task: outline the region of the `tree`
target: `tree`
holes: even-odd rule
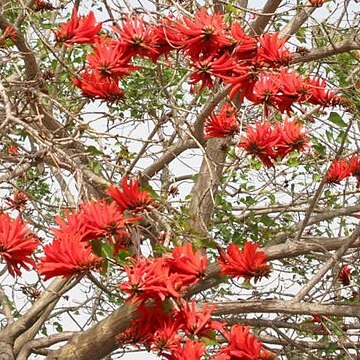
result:
[[[0,214],[0,305],[0,359],[48,358],[52,360],[117,358],[131,349],[146,349],[165,359],[354,359],[359,357],[359,223],[360,152],[358,143],[359,119],[359,36],[355,1],[244,1],[207,3],[162,1],[132,3],[102,0],[89,2],[33,0],[23,1],[1,0],[0,28],[1,78],[0,86],[2,210]]]

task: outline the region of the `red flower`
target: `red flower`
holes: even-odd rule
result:
[[[110,186],[106,192],[115,200],[119,207],[121,211],[127,210],[136,212],[142,210],[146,208],[153,203],[153,199],[150,195],[148,191],[144,190],[140,190],[140,184],[138,179],[134,179],[132,180],[125,176],[122,181],[122,188],[120,189],[114,186]]]
[[[187,245],[179,246],[173,249],[172,254],[168,259],[167,257],[167,262],[170,268],[170,273],[174,273],[179,275],[183,284],[190,284],[195,282],[199,279],[205,275],[207,267],[207,255],[201,255],[200,250],[194,251],[191,243],[185,244]]]
[[[8,26],[7,26],[4,31],[4,38],[7,39],[12,39],[13,41],[16,40],[17,34],[15,27],[12,25]]]
[[[49,2],[44,0],[35,0],[34,6],[34,10],[35,12],[40,11],[49,11],[54,10],[54,9],[53,5]]]
[[[275,33],[271,34],[267,33],[261,37],[260,36],[259,42],[259,46],[257,54],[257,61],[260,63],[264,63],[272,66],[277,65],[287,65],[290,61],[292,57],[291,53],[284,46],[287,40],[287,38],[279,39],[279,33]]]
[[[100,31],[102,27],[101,23],[96,24],[96,20],[93,12],[91,10],[88,15],[79,17],[76,7],[73,11],[72,17],[67,23],[61,24],[57,30],[55,30],[56,41],[69,45],[76,43],[82,44],[85,43],[93,43],[96,37]]]
[[[115,237],[122,234],[124,230],[126,225],[134,222],[140,220],[140,217],[134,218],[124,218],[123,214],[115,202],[108,204],[104,201],[91,201],[93,202],[86,203],[81,206],[82,214],[84,221],[86,227],[90,233],[95,235],[96,238],[104,237],[109,238]]]
[[[204,7],[195,16],[193,21],[185,16],[176,23],[176,28],[179,32],[181,37],[181,43],[184,47],[184,49],[193,59],[197,59],[201,53],[205,58],[215,53],[223,47],[231,44],[225,33],[225,26],[222,15],[216,14],[209,15]]]
[[[216,57],[213,53],[208,57],[203,59],[198,58],[194,59],[193,66],[196,70],[191,75],[191,79],[190,83],[192,86],[191,91],[195,91],[194,85],[201,81],[203,83],[198,91],[202,91],[206,86],[208,89],[212,89],[214,85],[212,77],[216,77],[220,78],[229,76],[233,67],[234,67],[234,63],[232,59],[229,55],[225,53],[220,57]]]
[[[172,18],[165,18],[160,20],[158,23],[159,25],[154,28],[154,30],[157,40],[157,48],[158,55],[166,54],[171,51],[182,48],[181,41],[181,36],[175,28],[175,23]]]
[[[357,185],[359,188],[360,184],[360,157],[356,155],[354,155],[350,160],[349,162],[351,170],[351,175],[356,177],[358,183]]]
[[[339,105],[344,104],[345,100],[338,96],[331,90],[326,88],[326,80],[316,77],[307,79],[306,83],[308,86],[310,96],[308,97],[307,101],[311,103],[316,105],[320,105],[326,107]]]
[[[13,199],[12,199],[8,197],[6,200],[7,203],[10,207],[10,209],[15,209],[19,211],[21,211],[25,209],[28,199],[27,195],[24,193],[20,191],[16,191],[13,195]]]
[[[309,0],[310,3],[314,6],[320,7],[328,0]]]
[[[102,259],[92,253],[92,248],[82,241],[82,237],[79,234],[63,233],[50,244],[45,246],[44,250],[45,256],[40,259],[40,263],[38,265],[38,270],[41,275],[44,275],[45,280],[58,276],[63,276],[67,278],[94,270],[97,270],[101,265]]]
[[[350,285],[352,277],[351,275],[352,269],[347,265],[342,265],[338,276],[338,280],[345,286],[346,286]]]
[[[162,352],[166,351],[170,352],[176,350],[179,346],[181,342],[181,337],[178,335],[179,325],[178,321],[174,321],[171,317],[167,317],[159,324],[158,324],[156,329],[151,335],[149,341],[152,345],[152,350],[162,353]]]
[[[279,144],[282,135],[277,128],[274,129],[269,121],[266,121],[262,123],[255,123],[255,127],[249,126],[246,127],[246,137],[243,137],[239,145],[239,146],[247,151],[247,153],[253,155],[257,157],[262,161],[265,166],[269,167],[273,167],[273,160],[277,158],[277,153],[274,148]]]
[[[257,44],[255,38],[250,37],[245,34],[239,23],[235,22],[231,28],[231,40],[233,49],[232,54],[234,56],[239,60],[249,60],[253,59],[256,54],[257,48]]]
[[[278,153],[280,157],[284,157],[291,152],[296,151],[302,151],[309,147],[310,140],[307,135],[307,133],[300,124],[295,121],[286,120],[281,124],[277,124],[278,129],[281,134],[281,140],[278,146]]]
[[[130,56],[124,52],[124,49],[119,42],[111,41],[103,38],[99,38],[96,42],[94,48],[94,53],[87,55],[87,60],[91,69],[95,71],[99,74],[104,77],[112,77],[116,80],[119,78],[126,76],[132,71],[137,68],[128,64],[129,59],[130,61]]]
[[[124,98],[124,91],[119,88],[117,81],[110,78],[104,77],[98,74],[93,72],[85,71],[80,79],[76,78],[73,78],[72,81],[74,85],[81,89],[83,95],[95,99],[100,99],[108,102],[112,102],[120,100]]]
[[[231,276],[232,277],[243,277],[248,280],[254,276],[255,280],[263,276],[267,276],[271,269],[270,265],[268,263],[268,259],[266,255],[263,251],[259,250],[259,246],[250,242],[246,242],[243,250],[241,250],[234,244],[230,244],[228,247],[227,252],[221,251],[218,260],[218,265],[222,274]]]
[[[219,138],[223,138],[237,134],[240,130],[239,124],[236,117],[236,109],[228,103],[226,103],[221,109],[218,115],[212,114],[209,119],[205,122],[205,138],[210,138],[214,137]]]
[[[205,353],[205,346],[203,342],[197,342],[193,340],[187,340],[183,346],[183,347],[180,346],[170,354],[161,354],[168,360],[199,360]]]
[[[281,112],[286,112],[290,113],[292,110],[292,106],[294,102],[302,102],[307,101],[310,95],[307,83],[304,82],[303,78],[294,71],[282,70],[277,75],[280,86],[281,95],[277,96],[276,102],[277,106]]]
[[[258,104],[262,103],[266,105],[270,105],[274,106],[278,98],[281,85],[279,81],[278,74],[274,73],[262,72],[257,80],[254,85],[252,97],[248,100],[254,101],[254,104]]]
[[[344,160],[334,160],[331,165],[326,174],[326,182],[334,184],[340,184],[340,182],[351,175],[352,169],[348,161]]]
[[[87,225],[87,221],[82,211],[75,211],[71,212],[67,211],[65,213],[65,220],[58,216],[55,219],[55,221],[60,228],[53,228],[52,231],[56,237],[60,237],[64,234],[68,234],[69,236],[73,234],[79,237],[80,241],[87,242],[91,240],[95,240],[97,238],[96,234],[92,231],[90,229]]]
[[[255,335],[250,334],[250,327],[237,324],[232,326],[230,331],[223,331],[223,336],[228,340],[229,344],[223,347],[213,358],[213,360],[231,360],[235,359],[248,360],[257,360],[261,359],[260,355],[261,353],[262,343],[257,339]]]
[[[204,306],[201,311],[197,311],[195,302],[190,303],[186,303],[184,307],[183,305],[177,313],[176,317],[181,325],[181,329],[188,335],[192,338],[196,336],[199,338],[206,337],[210,338],[212,334],[210,333],[216,330],[219,330],[223,328],[224,324],[216,321],[211,320],[211,315],[215,307],[215,306],[208,307]]]
[[[20,276],[21,272],[20,267],[28,270],[30,269],[29,265],[34,265],[33,261],[30,257],[38,246],[39,242],[35,235],[33,235],[19,217],[13,220],[6,214],[0,212],[0,258],[6,262],[9,273],[13,276],[16,274]]]
[[[143,18],[133,17],[127,16],[125,20],[124,19],[118,27],[113,27],[113,29],[120,37],[119,41],[123,49],[124,54],[126,54],[131,57],[136,56],[143,57],[147,57],[154,61],[156,60],[159,55],[157,48],[157,36],[154,27],[149,25],[145,24]]]
[[[180,288],[182,284],[179,278],[176,274],[170,274],[168,265],[164,258],[151,259],[143,258],[134,259],[132,266],[125,266],[124,269],[128,277],[128,281],[124,282],[119,285],[119,288],[126,293],[130,294],[131,298],[139,299],[143,301],[147,300],[151,298],[157,300],[163,301],[168,297],[178,298],[179,294],[176,289]]]
[[[9,147],[8,145],[7,151],[8,155],[13,156],[17,156],[19,153],[19,148],[15,145],[10,145]]]

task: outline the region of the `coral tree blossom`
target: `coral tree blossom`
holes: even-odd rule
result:
[[[326,174],[325,180],[329,183],[336,184],[340,184],[340,182],[351,175],[352,170],[350,165],[348,161],[346,160],[341,159],[339,160],[334,160],[331,165]]]
[[[82,44],[85,43],[93,43],[96,37],[99,33],[102,27],[101,23],[96,24],[96,20],[93,12],[91,10],[88,15],[79,17],[77,9],[73,10],[72,18],[68,22],[61,24],[55,32],[56,40],[65,44],[70,45],[76,43]]]
[[[267,276],[269,273],[271,268],[268,263],[268,259],[266,255],[263,251],[259,250],[259,246],[250,242],[246,242],[242,251],[234,244],[229,245],[226,252],[221,250],[218,260],[218,265],[222,274],[231,276],[232,277],[243,277],[246,279],[255,278],[255,281],[262,276]]]
[[[250,360],[256,360],[261,359],[262,344],[256,337],[256,336],[250,333],[250,327],[236,324],[231,327],[230,331],[223,331],[223,335],[229,343],[229,344],[221,348],[217,354],[213,358],[213,360],[233,360],[237,359]]]
[[[346,286],[350,285],[352,277],[351,275],[352,269],[347,265],[343,265],[340,270],[338,277],[338,280],[345,286]]]
[[[194,283],[204,276],[207,268],[207,255],[201,255],[200,250],[194,251],[190,242],[188,244],[174,248],[171,256],[167,257],[167,262],[170,268],[170,273],[174,273],[179,275],[183,284],[187,284]]]
[[[129,179],[128,177],[124,177],[121,184],[121,189],[112,185],[108,188],[107,192],[114,200],[122,211],[126,210],[135,212],[140,211],[148,207],[153,203],[153,199],[150,195],[148,191],[140,189],[140,183],[138,179]]]
[[[44,275],[45,280],[57,276],[63,276],[67,278],[97,269],[101,266],[102,259],[92,253],[92,248],[82,240],[80,235],[69,233],[63,233],[50,244],[45,246],[44,249],[45,257],[40,258],[40,262],[38,265],[38,270],[40,274]]]
[[[108,77],[105,77],[98,73],[94,72],[89,72],[87,69],[80,78],[73,78],[72,81],[74,85],[81,89],[83,95],[90,98],[103,100],[109,102],[114,102],[120,100],[124,98],[124,91],[119,88],[118,81]]]
[[[213,138],[211,137],[220,138],[224,138],[229,136],[233,136],[234,134],[238,133],[240,129],[238,121],[236,117],[236,109],[227,102],[221,109],[217,116],[214,112],[210,117],[210,118],[206,120],[205,125],[205,138]]]
[[[10,218],[10,216],[4,213],[0,213],[0,258],[6,262],[9,272],[12,276],[16,275],[21,275],[20,267],[28,270],[30,269],[29,265],[35,265],[31,257],[31,256],[39,244],[38,239],[33,235],[22,221],[20,217],[18,217],[14,220]]]

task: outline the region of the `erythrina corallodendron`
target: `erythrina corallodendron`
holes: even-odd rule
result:
[[[137,58],[146,58],[156,63],[162,54],[166,56],[168,66],[179,57],[191,70],[189,82],[191,90],[200,92],[213,89],[216,83],[230,84],[230,98],[239,103],[246,101],[263,108],[263,118],[253,123],[259,132],[257,142],[250,143],[250,138],[255,135],[250,124],[246,124],[248,139],[240,142],[239,146],[244,148],[248,153],[256,156],[267,167],[273,167],[275,162],[295,150],[302,152],[308,147],[309,141],[304,130],[296,126],[298,141],[296,145],[284,145],[285,127],[289,128],[286,121],[282,127],[274,115],[277,111],[291,116],[295,106],[318,105],[322,107],[346,105],[346,101],[329,89],[322,78],[301,75],[290,67],[293,55],[286,45],[287,37],[281,37],[280,33],[269,33],[259,36],[247,36],[238,21],[228,24],[220,13],[210,14],[202,7],[192,20],[189,16],[160,18],[157,23],[147,22],[144,17],[136,15],[128,15],[106,34],[99,34],[101,24],[97,24],[91,11],[88,16],[79,17],[76,11],[68,22],[60,25],[56,33],[57,41],[67,44],[84,43],[92,44],[94,52],[86,56],[87,61],[84,72],[79,76],[73,78],[73,82],[86,97],[111,102],[123,99],[126,94],[120,87],[121,81],[138,68],[133,62]],[[217,116],[213,113],[205,124],[205,138],[216,137],[220,138],[236,136],[240,130],[235,113],[227,117],[224,106]]]

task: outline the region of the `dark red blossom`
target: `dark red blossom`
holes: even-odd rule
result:
[[[15,209],[19,211],[21,211],[25,209],[28,199],[27,195],[23,192],[19,191],[17,191],[13,193],[13,198],[7,198],[6,201],[10,208],[11,209]]]
[[[237,134],[240,130],[239,124],[236,115],[237,111],[231,104],[225,103],[222,107],[217,115],[213,113],[206,121],[204,126],[205,128],[205,139],[213,137],[218,138],[225,138]]]
[[[320,7],[328,0],[309,0],[310,3],[314,6]]]
[[[342,265],[338,276],[338,280],[345,286],[346,286],[350,285],[352,277],[351,275],[352,269],[347,265]]]
[[[340,182],[351,175],[352,170],[350,165],[348,161],[344,160],[340,159],[342,160],[334,160],[331,165],[326,174],[325,180],[329,183],[336,184],[340,184]]]
[[[56,41],[69,45],[76,43],[82,44],[85,43],[94,43],[97,35],[98,35],[102,27],[101,23],[96,24],[96,20],[93,12],[91,10],[88,15],[79,17],[77,9],[75,8],[72,15],[71,19],[67,22],[59,25],[59,29],[55,30]]]
[[[19,148],[15,145],[10,145],[7,147],[7,151],[8,155],[13,156],[17,156],[19,153]]]
[[[112,102],[124,99],[124,91],[119,88],[118,81],[111,78],[101,76],[99,73],[93,72],[85,71],[80,78],[73,78],[72,81],[74,85],[81,89],[83,95],[90,98],[103,100],[108,102]]]
[[[124,177],[121,184],[121,188],[110,186],[107,191],[107,192],[115,201],[118,205],[121,211],[127,210],[136,212],[144,209],[148,207],[152,204],[154,200],[150,195],[148,191],[140,189],[140,183],[138,179],[129,179],[128,177]]]
[[[250,327],[246,326],[243,326],[239,324],[236,324],[231,327],[230,331],[223,331],[222,333],[223,335],[229,343],[229,344],[222,347],[219,351],[211,360],[257,360],[261,359],[262,343],[258,340],[256,336],[250,333]]]
[[[273,128],[269,121],[265,121],[261,123],[256,123],[252,126],[248,125],[246,128],[246,134],[241,140],[239,146],[248,152],[246,153],[253,155],[257,157],[262,161],[265,166],[270,167],[274,166],[273,162],[278,155],[276,151],[276,147],[281,140],[282,134],[280,133],[278,128]]]
[[[13,276],[17,275],[21,276],[21,268],[28,270],[34,265],[34,263],[31,256],[39,244],[37,237],[31,233],[19,216],[14,220],[10,218],[10,216],[4,213],[0,213],[0,259],[5,261],[10,274]]]
[[[98,270],[102,263],[102,259],[92,253],[92,248],[84,242],[82,241],[82,237],[77,234],[66,233],[62,233],[59,237],[55,238],[51,244],[45,246],[44,249],[45,256],[41,258],[38,267],[39,273],[44,276],[45,280],[58,276],[63,276],[67,278],[94,270]]]
[[[54,10],[54,6],[49,2],[44,0],[35,0],[34,5],[34,10],[35,12],[40,11],[49,11]]]
[[[263,251],[259,250],[259,246],[250,242],[246,242],[242,251],[234,244],[230,244],[226,252],[221,251],[218,260],[218,265],[222,274],[231,276],[232,277],[243,277],[248,280],[255,277],[255,281],[262,276],[267,276],[271,269],[270,265],[268,263],[268,259],[266,255]]]
[[[221,14],[208,14],[205,8],[203,8],[195,15],[194,20],[192,20],[185,16],[183,18],[176,22],[176,30],[181,34],[181,44],[186,52],[192,59],[197,59],[201,53],[205,58],[216,52],[223,47],[230,45],[230,42],[225,33],[225,25]]]
[[[87,55],[87,60],[91,69],[95,71],[99,74],[104,77],[112,77],[116,79],[129,75],[130,71],[136,70],[136,67],[128,64],[130,56],[124,52],[124,49],[119,42],[118,42],[103,38],[99,38],[95,43],[94,48],[94,53]]]
[[[160,54],[157,50],[157,43],[158,41],[156,29],[151,25],[146,24],[142,17],[134,16],[132,17],[128,16],[118,25],[120,26],[113,27],[114,32],[119,35],[119,41],[124,53],[131,57],[137,56],[142,57],[147,57],[154,61],[155,61]]]

